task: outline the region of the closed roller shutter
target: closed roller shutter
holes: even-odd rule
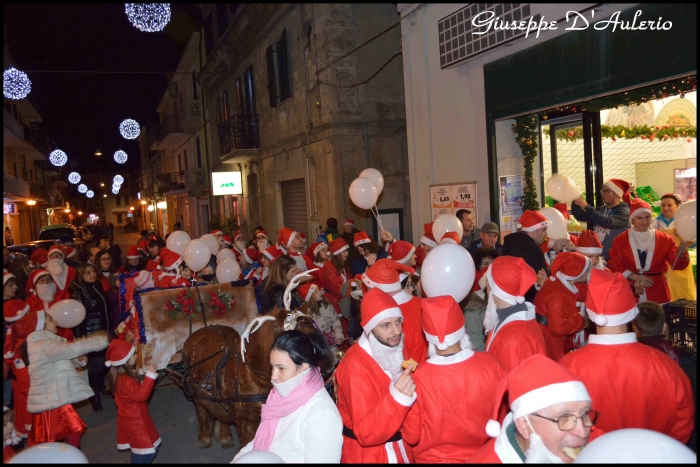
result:
[[[299,232],[308,233],[308,219],[305,181],[304,178],[281,182],[282,201],[283,211],[284,226]]]

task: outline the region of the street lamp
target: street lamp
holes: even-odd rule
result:
[[[94,153],[95,156],[101,156],[102,154],[101,149],[99,148],[97,148]]]
[[[81,216],[83,215],[83,212],[82,211],[78,211],[78,215]]]
[[[135,209],[135,207],[131,206],[129,209],[129,210],[134,211]]]
[[[32,199],[31,199],[26,202],[28,204],[26,205],[32,206],[36,205],[37,201]]]
[[[106,198],[107,196],[107,194],[104,194],[103,197]]]
[[[146,205],[147,203],[147,201],[145,200],[141,200],[141,202],[139,202],[143,205]]]
[[[103,187],[106,185],[104,183],[100,183],[100,186]]]

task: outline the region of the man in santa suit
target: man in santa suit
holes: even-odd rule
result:
[[[537,280],[528,291],[525,297],[527,301],[532,302],[537,292],[549,275],[549,267],[545,259],[545,256],[541,248],[547,237],[547,230],[549,222],[544,215],[537,211],[527,210],[521,215],[520,222],[521,230],[505,236],[502,251],[502,255],[523,258],[528,265],[536,272]]]
[[[420,247],[423,248],[426,254],[429,253],[432,249],[437,247],[438,245],[433,235],[432,228],[434,223],[430,222],[432,223],[424,224],[424,233],[420,240]]]
[[[48,251],[42,248],[37,247],[34,251],[31,256],[30,261],[30,267],[33,269],[38,269],[40,268],[45,269],[48,263]],[[32,293],[33,285],[28,279],[25,284],[25,294],[28,298]]]
[[[462,310],[450,295],[423,299],[423,311],[422,326],[428,342],[430,357],[425,364],[419,365],[414,377],[418,398],[408,414],[401,430],[405,442],[412,446],[416,463],[465,463],[490,439],[483,428],[490,418],[491,408],[494,404],[494,390],[504,375],[498,361],[486,353],[473,351],[465,329],[465,322]]]
[[[486,433],[493,438],[476,453],[468,462],[481,464],[516,463],[572,463],[586,444],[601,433],[596,424],[598,420],[598,405],[592,406],[592,399],[583,382],[568,370],[545,356],[534,355],[525,360],[502,379],[495,391],[492,418],[486,425]],[[498,421],[504,396],[507,391],[510,411],[500,425]]]
[[[555,361],[559,360],[565,353],[573,347],[573,341],[587,324],[581,313],[581,304],[578,300],[579,291],[576,287],[577,283],[586,281],[590,270],[590,260],[582,254],[575,252],[562,252],[557,255],[552,265],[550,280],[546,281],[542,288],[535,297],[536,320],[539,324],[546,343],[547,355]]]
[[[388,259],[380,259],[362,275],[362,280],[368,289],[378,288],[392,296],[401,311],[403,318],[402,324],[404,339],[404,352],[406,360],[412,359],[419,363],[426,361],[428,347],[427,342],[423,334],[422,323],[422,311],[421,298],[406,293],[401,286],[399,272],[410,274],[415,272],[412,268]]]
[[[32,285],[26,301],[30,308],[30,312],[44,311],[48,313],[49,308],[57,301],[70,298],[68,290],[59,290],[49,271],[42,269],[36,269],[30,274],[28,284]],[[72,329],[59,327],[57,333],[60,337],[64,337],[69,341],[73,341],[73,334]]]
[[[341,463],[409,463],[413,461],[410,447],[402,441],[400,429],[409,410],[416,400],[415,384],[411,375],[411,367],[402,370],[403,353],[402,314],[393,298],[377,287],[365,293],[361,308],[361,323],[363,330],[357,344],[350,347],[336,370],[337,394],[337,405],[343,421],[343,442]]]
[[[59,290],[67,292],[70,284],[75,279],[76,270],[72,267],[64,263],[65,254],[63,245],[55,244],[50,247],[48,254],[48,261],[46,269],[52,276]]]
[[[233,244],[232,248],[237,258],[247,246],[245,240],[245,238],[240,230],[234,233]]]
[[[81,262],[77,260],[77,250],[73,247],[66,247],[65,252],[65,264],[76,269],[81,266]]]
[[[160,258],[160,262],[164,271],[162,272],[154,272],[155,286],[161,288],[184,287],[191,285],[189,281],[184,277],[181,274],[186,265],[182,256],[165,247],[160,250],[159,254]]]
[[[593,269],[589,283],[586,310],[590,319],[597,324],[597,334],[589,336],[587,345],[576,351],[565,355],[560,361],[585,383],[599,411],[603,414],[599,427],[606,432],[626,428],[641,428],[661,432],[683,443],[687,442],[692,434],[695,415],[693,397],[690,381],[677,363],[664,353],[638,342],[635,332],[627,332],[627,326],[638,314],[637,301],[626,279],[620,273],[611,273]]]
[[[225,247],[223,239],[224,233],[221,229],[214,229],[209,233],[215,236],[220,245],[220,249]]]
[[[265,230],[258,230],[256,237],[256,246],[259,251],[263,251],[268,248],[271,244],[268,234]]]
[[[286,249],[286,254],[290,255],[295,261],[299,270],[303,272],[314,268],[312,260],[302,253],[303,249],[303,242],[300,234],[292,229],[284,227],[279,232],[279,238],[278,242],[285,251]]]
[[[576,247],[576,251],[584,255],[591,261],[591,267],[597,269],[606,270],[605,263],[601,256],[603,248],[599,238],[595,232],[591,230],[583,230],[580,235]]]
[[[670,291],[667,284],[666,273],[670,264],[674,270],[684,270],[689,264],[688,246],[683,242],[677,247],[674,238],[666,233],[652,229],[652,211],[650,205],[639,198],[632,200],[630,218],[633,227],[615,238],[610,249],[610,257],[608,265],[611,271],[622,273],[630,282],[640,296],[640,302],[651,301],[658,303],[665,303],[671,301]]]
[[[539,326],[535,319],[535,307],[529,302],[525,301],[525,293],[538,278],[522,258],[499,256],[489,266],[486,273],[488,300],[484,321],[484,325],[487,336],[485,350],[500,361],[505,371],[510,371],[527,358],[535,354],[547,355],[546,344]]]
[[[223,240],[224,248],[228,248],[228,249],[232,248],[233,244],[233,242],[232,238],[228,235],[224,235],[223,238]]]
[[[416,269],[416,271],[411,278],[409,283],[409,274],[403,272],[399,274],[399,276],[403,290],[412,295],[416,288],[421,286],[419,282],[420,275],[417,269],[417,248],[408,242],[400,240],[396,240],[386,246],[388,258],[399,263]]]

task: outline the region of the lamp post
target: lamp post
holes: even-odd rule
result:
[[[33,240],[36,238],[34,234],[35,232],[35,226],[32,213],[33,209],[32,208],[35,204],[36,206],[37,201],[33,199],[31,199],[27,201],[27,202],[29,213],[30,228],[31,240]]]

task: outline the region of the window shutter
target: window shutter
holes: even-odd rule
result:
[[[282,33],[281,37],[277,43],[276,52],[277,50],[277,56],[279,88],[279,97],[281,102],[292,96],[291,92],[289,72],[289,60],[288,33],[286,27]]]
[[[308,213],[305,180],[302,178],[281,182],[281,189],[284,226],[288,227],[296,231],[301,232],[308,233]]]
[[[271,44],[266,50],[267,71],[268,77],[268,86],[270,106],[272,107],[276,107],[278,102],[277,87],[275,72],[274,53],[273,47]]]

